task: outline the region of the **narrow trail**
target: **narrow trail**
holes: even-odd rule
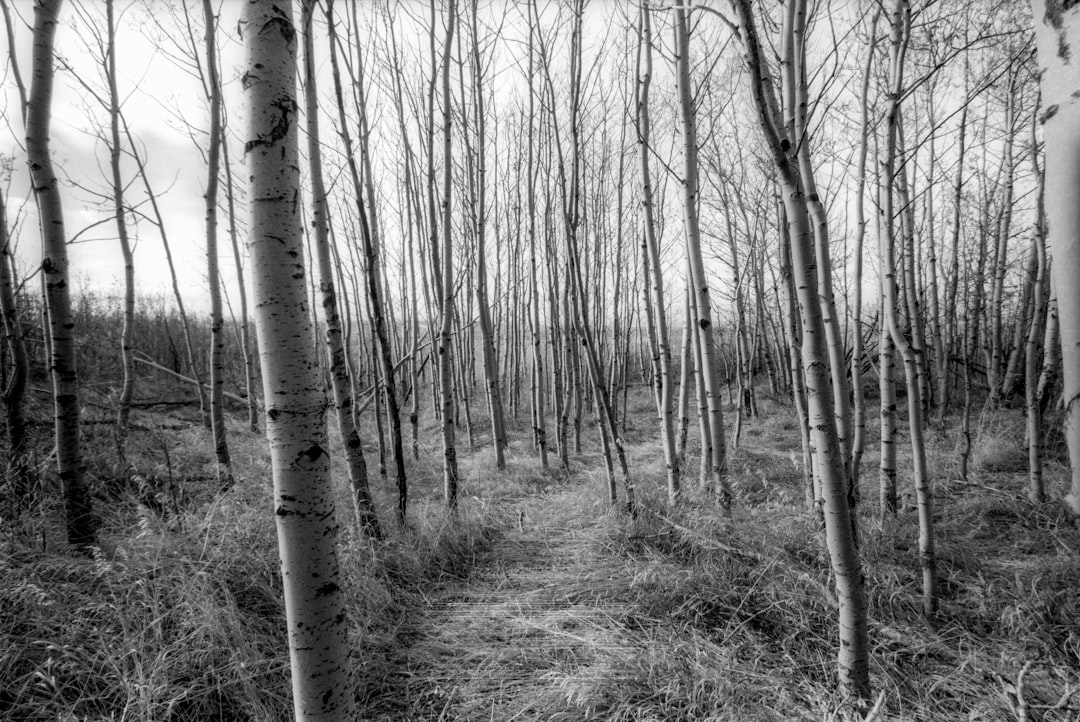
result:
[[[602,554],[595,546],[596,515],[580,508],[581,494],[568,490],[526,498],[516,505],[525,514],[520,526],[516,523],[483,554],[467,580],[450,584],[434,593],[426,609],[399,635],[408,679],[405,686],[408,711],[395,719],[422,720],[517,720],[550,719],[554,694],[559,700],[554,707],[564,707],[578,685],[596,677],[597,651],[609,653],[622,646],[617,638],[618,603],[613,601],[613,590],[630,587],[630,571],[618,558]],[[533,512],[547,524],[532,523]],[[574,718],[583,719],[587,711],[578,709]]]

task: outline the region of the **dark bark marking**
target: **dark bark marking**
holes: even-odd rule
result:
[[[335,582],[328,582],[316,588],[315,593],[316,598],[323,598],[339,592],[340,588]]]

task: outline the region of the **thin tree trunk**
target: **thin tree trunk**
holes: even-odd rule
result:
[[[1038,146],[1036,134],[1037,104],[1031,128],[1031,150],[1033,170],[1036,181],[1036,219],[1032,234],[1032,251],[1035,257],[1035,275],[1032,280],[1033,308],[1026,340],[1025,359],[1025,395],[1027,410],[1027,431],[1029,451],[1029,472],[1028,497],[1034,503],[1042,503],[1045,499],[1042,462],[1042,413],[1037,396],[1038,357],[1041,339],[1043,335],[1045,274],[1047,264],[1045,242],[1045,184],[1038,157]]]
[[[791,119],[789,140],[795,156],[803,190],[802,203],[812,225],[818,290],[823,318],[836,426],[840,445],[844,452],[844,467],[849,505],[854,506],[855,494],[850,482],[853,434],[846,368],[846,350],[834,299],[830,251],[831,244],[826,210],[818,190],[810,154],[809,108],[806,37],[807,0],[791,0],[786,20],[790,25],[790,32],[785,34],[782,44],[788,61],[780,64],[785,68],[782,93],[785,112]]]
[[[449,509],[453,510],[457,507],[459,477],[453,416],[452,337],[452,327],[455,310],[454,297],[452,235],[452,112],[449,76],[450,72],[451,52],[456,13],[456,0],[449,0],[447,26],[441,73],[443,112],[443,189],[442,212],[443,237],[442,248],[442,315],[438,349],[441,390],[444,490],[444,500]],[[431,32],[436,32],[433,25]]]
[[[391,303],[385,302],[382,288],[384,272],[380,254],[382,238],[379,228],[369,140],[370,136],[366,99],[367,94],[361,49],[357,39],[357,72],[353,82],[359,119],[359,134],[358,141],[368,213],[365,217],[361,208],[361,187],[357,182],[356,167],[350,156],[350,169],[357,195],[361,235],[367,270],[367,286],[373,317],[374,330],[378,343],[378,358],[382,367],[384,396],[399,499],[399,519],[403,521],[406,511],[407,483],[400,418],[400,411],[393,357],[393,347],[390,334],[397,324],[393,323]],[[357,3],[351,5],[354,28],[358,28]],[[387,314],[392,315],[388,323]],[[346,127],[342,118],[342,128]]]
[[[885,321],[892,339],[904,362],[915,491],[919,520],[919,551],[923,582],[923,615],[932,619],[937,609],[935,542],[933,530],[932,491],[923,436],[922,398],[919,380],[919,356],[900,328],[895,276],[893,179],[896,171],[896,155],[900,102],[903,90],[903,67],[910,30],[910,9],[906,0],[896,0],[891,16],[890,81],[891,102],[886,117],[886,145],[879,205],[881,218],[879,222]]]
[[[1002,163],[1004,168],[1003,197],[995,235],[996,249],[989,310],[991,319],[990,330],[990,353],[987,375],[987,381],[990,392],[987,403],[993,405],[1001,399],[1004,370],[1003,308],[1004,284],[1008,260],[1008,244],[1011,226],[1014,172],[1013,142],[1014,138],[1015,97],[1014,72],[1010,68],[1006,96],[1005,122],[1006,128]]]
[[[357,523],[366,535],[377,539],[382,536],[368,484],[367,467],[360,438],[351,413],[354,402],[342,336],[342,326],[337,302],[328,234],[329,223],[322,167],[318,111],[317,77],[314,57],[313,22],[315,0],[305,0],[302,6],[303,69],[305,112],[307,126],[309,177],[312,199],[313,244],[319,272],[319,287],[324,322],[334,405],[346,463]]]
[[[41,224],[43,252],[42,270],[49,330],[47,336],[51,341],[50,368],[54,399],[54,428],[58,471],[65,504],[68,543],[80,551],[87,551],[96,541],[96,528],[91,497],[86,483],[80,438],[80,404],[66,237],[59,184],[53,168],[50,148],[51,108],[54,75],[53,50],[61,0],[40,0],[36,4],[33,36],[32,75],[27,112],[27,156]]]
[[[504,470],[506,466],[505,451],[507,443],[502,393],[500,388],[498,368],[490,310],[487,294],[486,225],[487,221],[486,192],[486,156],[485,107],[483,97],[483,67],[479,47],[479,31],[477,23],[477,0],[472,0],[470,11],[472,77],[474,82],[473,92],[476,138],[476,165],[473,183],[475,200],[472,217],[476,244],[475,254],[476,282],[475,293],[483,352],[482,356],[485,379],[485,384],[497,469]]]
[[[708,408],[711,455],[710,478],[715,484],[719,502],[725,511],[730,511],[732,503],[731,488],[726,469],[726,449],[718,362],[714,340],[710,292],[703,261],[697,204],[699,199],[696,124],[689,77],[689,33],[686,8],[682,4],[674,6],[675,57],[677,88],[683,149],[683,195],[682,199],[686,245],[698,313],[697,330],[702,362],[698,367],[704,382]]]
[[[1046,273],[1048,277],[1049,297],[1047,301],[1045,331],[1043,341],[1043,364],[1039,374],[1037,386],[1037,394],[1040,408],[1044,410],[1048,407],[1050,400],[1050,395],[1060,364],[1060,346],[1059,339],[1060,331],[1055,283],[1050,272],[1052,265],[1048,259]]]
[[[863,362],[862,301],[863,255],[866,226],[864,202],[869,134],[869,90],[874,52],[877,42],[876,34],[879,10],[875,11],[870,23],[868,48],[862,80],[860,107],[860,143],[855,198],[854,280],[853,285],[852,320],[854,330],[851,368],[854,397],[854,415],[849,486],[849,500],[854,508],[860,498],[859,484],[862,458],[865,445],[866,411],[862,372]]]
[[[950,345],[954,344],[957,330],[957,297],[960,272],[959,263],[959,251],[961,240],[961,225],[962,195],[964,178],[963,171],[965,156],[968,104],[964,103],[960,118],[956,177],[953,195],[950,276],[947,282],[944,337]],[[947,372],[939,381],[944,390],[938,411],[940,419],[943,419],[948,407],[950,386]],[[946,359],[946,373],[951,365]],[[965,65],[965,78],[967,74]],[[965,98],[967,93],[965,85]]]
[[[817,454],[817,473],[821,480],[827,544],[837,589],[840,642],[837,659],[842,690],[857,700],[868,700],[870,695],[869,654],[865,585],[847,495],[845,469],[848,459],[839,436],[831,391],[825,323],[821,308],[819,273],[814,270],[816,260],[796,158],[789,154],[797,151],[782,141],[780,120],[771,75],[767,71],[750,0],[734,0],[745,51],[755,109],[775,168],[780,178],[787,217],[793,274],[801,312],[802,330],[802,361],[807,393],[809,419]],[[786,37],[795,30],[789,14],[783,31]]]
[[[678,502],[681,494],[679,457],[676,452],[672,407],[673,395],[671,353],[663,284],[663,273],[653,214],[653,193],[649,157],[652,151],[650,130],[649,93],[652,75],[651,28],[650,13],[647,3],[643,3],[639,10],[636,99],[636,129],[642,188],[643,240],[647,252],[643,255],[643,267],[647,272],[651,266],[651,274],[645,284],[646,310],[650,328],[655,330],[658,361],[656,371],[658,375],[656,400],[667,473],[668,503],[673,506]]]
[[[135,308],[134,263],[133,254],[127,227],[120,165],[121,149],[119,113],[120,109],[116,65],[116,32],[113,0],[106,0],[106,15],[108,42],[107,49],[107,78],[109,94],[110,134],[110,163],[113,203],[119,243],[124,266],[124,284],[123,323],[121,331],[121,350],[123,381],[118,403],[117,422],[117,447],[122,459],[125,455],[127,434],[135,382],[134,358],[132,345]]]
[[[217,198],[222,130],[221,91],[217,67],[216,42],[216,21],[211,0],[202,0],[205,23],[205,45],[207,60],[207,88],[209,93],[211,124],[209,138],[207,187],[204,195],[207,272],[210,296],[211,346],[210,373],[210,414],[219,489],[226,490],[232,486],[233,481],[224,412],[225,340],[218,257],[217,234]]]
[[[546,385],[543,343],[543,330],[541,324],[539,287],[540,279],[537,261],[536,215],[536,184],[535,133],[535,93],[530,84],[529,93],[528,117],[523,120],[528,123],[527,138],[527,202],[530,274],[530,306],[534,371],[533,402],[534,433],[543,469],[548,469],[548,448],[545,409]],[[535,61],[532,34],[530,30],[528,50],[528,74],[531,79],[535,71]],[[531,12],[528,20],[532,24]]]
[[[244,363],[245,391],[247,399],[248,427],[252,433],[258,433],[259,416],[256,395],[256,374],[250,329],[247,291],[244,276],[236,218],[234,185],[229,155],[227,136],[222,137],[222,157],[226,180],[226,192],[229,217],[229,234],[237,280],[240,309],[240,349]]]
[[[400,524],[404,524],[407,508],[407,482],[401,438],[400,419],[390,343],[388,337],[380,289],[381,285],[377,250],[378,230],[375,223],[374,198],[367,139],[362,75],[354,81],[360,93],[359,105],[361,130],[360,153],[366,186],[360,175],[346,117],[337,54],[338,39],[333,18],[333,4],[331,0],[326,7],[331,48],[330,55],[335,97],[339,118],[340,132],[356,198],[357,209],[366,266],[367,295],[377,347],[372,349],[381,363],[384,397],[391,426],[391,442],[395,465],[397,492],[397,519]],[[371,211],[370,218],[364,211],[364,195]]]
[[[680,363],[679,392],[677,411],[678,420],[676,448],[677,452],[677,466],[681,471],[686,469],[686,452],[688,440],[689,419],[689,405],[691,378],[694,372],[693,330],[690,292],[689,289],[683,294],[684,302],[683,324]]]

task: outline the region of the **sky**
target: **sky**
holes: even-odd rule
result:
[[[167,45],[157,41],[161,31],[149,21],[144,3],[116,3],[121,30],[117,44],[118,87],[124,114],[143,159],[164,218],[185,304],[197,309],[209,308],[206,293],[204,201],[206,174],[201,148],[207,144],[208,113],[198,81],[166,56]],[[104,86],[100,55],[91,51],[94,40],[79,31],[85,21],[70,2],[63,7],[55,45],[58,58],[51,131],[53,161],[61,180],[71,273],[74,287],[107,295],[122,294],[122,262],[112,210],[108,147],[95,133],[108,134],[108,113],[77,79],[102,94]],[[9,225],[18,221],[15,238],[20,275],[33,273],[40,261],[40,236],[25,163],[25,131],[20,116],[18,94],[9,63],[4,76],[3,129],[0,133],[0,154],[14,159],[8,190]],[[140,295],[172,295],[164,248],[133,159],[125,158],[122,175],[130,184],[125,191],[126,201],[138,211],[128,216],[135,254],[137,286]],[[240,107],[236,80],[240,54],[235,32],[238,3],[224,2],[221,28],[232,36],[223,40],[222,76],[226,83],[227,107]],[[15,24],[15,48],[25,84],[30,80],[33,10],[31,0],[9,0]],[[235,273],[225,218],[218,216],[221,266],[229,296],[236,299]],[[104,3],[83,3],[96,15],[104,16]],[[230,151],[237,160],[242,155],[234,137]],[[177,117],[181,114],[193,128],[187,129]],[[3,37],[4,55],[8,54],[7,36]]]

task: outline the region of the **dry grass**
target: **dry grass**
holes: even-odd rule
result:
[[[341,561],[346,575],[356,696],[366,720],[842,720],[850,706],[835,694],[836,618],[828,562],[816,522],[803,509],[801,450],[790,408],[765,400],[761,417],[747,420],[741,445],[728,465],[739,505],[728,519],[696,487],[696,441],[691,441],[685,504],[666,509],[666,472],[647,390],[634,389],[627,435],[639,506],[636,519],[607,505],[604,470],[591,424],[569,472],[539,469],[525,426],[514,432],[505,470],[498,470],[478,419],[477,451],[461,453],[462,509],[455,519],[442,512],[439,428],[424,418],[420,461],[407,460],[412,500],[409,526],[394,529],[392,482],[371,478],[389,539],[376,545],[360,538],[342,514]],[[268,505],[269,468],[262,439],[232,427],[238,486],[223,498],[214,494],[207,433],[197,426],[155,432],[153,422],[183,423],[146,414],[147,429],[133,436],[133,458],[153,489],[133,488],[113,466],[107,431],[92,430],[90,467],[104,516],[102,551],[89,560],[65,556],[53,506],[40,503],[4,529],[0,561],[0,718],[16,720],[287,720],[291,712],[275,533]],[[1080,699],[1065,693],[1080,688],[1079,538],[1056,503],[1032,506],[1023,495],[1022,417],[1007,411],[986,415],[977,426],[975,470],[966,483],[955,480],[956,428],[935,429],[929,436],[935,480],[941,612],[931,624],[921,618],[916,519],[910,509],[882,523],[874,516],[876,449],[864,458],[861,538],[868,588],[874,690],[885,693],[882,720],[1017,720],[1022,697],[1029,720],[1077,719]],[[1051,499],[1063,494],[1066,469],[1052,455],[1046,474]],[[57,495],[46,458],[42,458],[40,501]],[[349,511],[348,492],[341,484],[338,508]],[[899,468],[910,467],[902,437]],[[161,442],[169,444],[171,467],[166,466]]]

